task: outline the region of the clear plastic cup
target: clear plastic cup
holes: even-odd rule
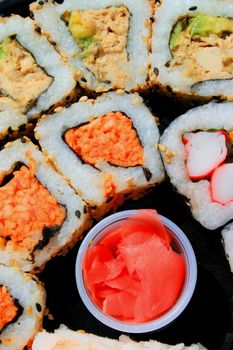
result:
[[[138,210],[127,210],[109,216],[101,221],[91,229],[84,239],[78,251],[76,262],[76,280],[78,291],[83,302],[91,314],[97,318],[101,322],[107,326],[116,330],[129,333],[145,333],[158,330],[170,324],[181,314],[188,304],[193,294],[195,288],[197,277],[197,267],[195,255],[192,247],[186,236],[180,228],[166,217],[160,216],[165,226],[173,237],[173,242],[175,246],[183,256],[186,264],[186,272],[185,279],[182,290],[174,306],[161,316],[153,320],[138,324],[121,321],[105,314],[103,312],[100,308],[93,303],[85,286],[82,268],[84,256],[89,246],[98,243],[109,231],[110,226],[126,219],[136,213]]]

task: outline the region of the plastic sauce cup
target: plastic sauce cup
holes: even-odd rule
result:
[[[85,286],[82,267],[85,254],[89,247],[97,243],[108,233],[111,226],[112,225],[120,222],[135,214],[138,210],[127,210],[109,216],[101,221],[91,229],[84,239],[79,249],[76,261],[76,271],[75,269],[77,287],[81,298],[83,302],[91,314],[97,318],[101,322],[107,326],[116,330],[129,333],[145,333],[158,330],[170,324],[181,314],[188,304],[193,294],[195,288],[197,277],[197,267],[195,255],[192,246],[184,233],[177,225],[165,217],[160,215],[162,221],[166,228],[172,236],[173,240],[177,248],[184,258],[186,271],[183,287],[175,304],[164,314],[153,320],[138,324],[133,323],[133,324],[119,320],[107,315],[97,306],[93,303]]]

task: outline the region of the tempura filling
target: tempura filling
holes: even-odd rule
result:
[[[233,76],[233,19],[222,17],[210,16],[200,13],[193,17],[186,16],[178,19],[172,30],[169,44],[171,53],[173,57],[169,65],[170,69],[182,69],[184,76],[189,78],[190,76],[194,81],[194,83],[210,80],[219,79],[231,79]]]
[[[125,167],[130,167],[144,164],[143,163],[143,156],[144,158],[143,148],[136,132],[133,126],[132,120],[122,113],[118,111],[119,112],[110,112],[105,115],[95,119],[84,125],[69,129],[64,136],[65,141],[74,152],[86,163],[88,163],[94,166],[100,161],[104,161],[116,166]]]
[[[42,249],[48,242],[51,236],[55,234],[62,224],[66,215],[65,209],[58,203],[56,198],[41,184],[35,176],[35,164],[32,160],[27,168],[24,164],[19,169],[13,172],[13,178],[0,188],[0,245],[3,249],[6,245],[10,249],[19,251],[25,250],[31,253],[38,249]]]
[[[126,73],[123,70],[123,64],[128,62],[127,46],[129,26],[130,17],[130,13],[127,8],[123,6],[117,7],[110,7],[98,10],[85,10],[81,11],[65,12],[62,17],[68,27],[71,34],[75,40],[81,51],[76,54],[81,56],[86,66],[96,77],[100,82],[104,82],[108,84],[115,82],[122,84],[126,81],[127,77]]]
[[[13,322],[18,318],[22,311],[20,306],[18,302],[16,302],[11,295],[6,286],[2,285],[0,285],[0,333],[2,332],[7,325]]]
[[[52,82],[52,77],[48,76],[44,70],[38,65],[31,53],[30,53],[19,43],[15,37],[11,37],[0,43],[0,106],[1,110],[7,107],[11,107],[25,113],[34,105],[41,94],[49,87]]]

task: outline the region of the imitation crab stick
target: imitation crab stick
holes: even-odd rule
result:
[[[183,135],[183,140],[185,147],[187,155],[187,171],[190,179],[195,180],[200,180],[210,176],[214,169],[215,169],[222,163],[223,163],[227,156],[226,135],[221,131],[207,132],[209,131],[202,131],[194,133],[187,133]]]

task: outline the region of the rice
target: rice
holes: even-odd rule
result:
[[[25,271],[41,271],[47,261],[57,254],[64,254],[68,248],[74,245],[83,232],[89,225],[89,217],[86,205],[82,200],[66,183],[60,175],[56,173],[49,163],[45,161],[40,151],[27,138],[23,138],[7,144],[0,153],[0,175],[2,186],[0,187],[1,207],[1,217],[4,218],[4,226],[1,222],[0,251],[0,263],[7,265],[15,264]]]
[[[31,348],[32,341],[35,336],[42,328],[43,315],[45,311],[45,300],[46,296],[45,291],[42,285],[35,276],[24,273],[15,267],[7,267],[3,265],[0,265],[0,285],[4,293],[8,292],[17,308],[18,313],[15,318],[3,327],[0,334],[0,350],[23,350]],[[4,310],[4,298],[1,304],[3,308],[2,312],[8,310]],[[4,315],[1,312],[1,319]]]
[[[154,117],[145,106],[141,97],[136,94],[129,94],[119,95],[116,93],[110,93],[102,95],[95,100],[80,102],[73,104],[70,108],[64,109],[60,112],[42,119],[38,124],[35,130],[36,137],[39,141],[43,151],[51,158],[56,168],[69,180],[72,185],[97,213],[98,217],[111,209],[116,209],[125,199],[130,197],[137,198],[148,189],[161,182],[164,177],[163,169],[159,153],[157,149],[157,145],[159,137],[159,132]],[[112,158],[108,159],[98,158],[94,164],[87,163],[78,155],[74,151],[66,142],[64,138],[65,133],[73,128],[81,129],[82,125],[89,127],[97,125],[107,114],[116,112],[120,111],[127,123],[131,123],[125,136],[132,134],[133,130],[142,149],[142,162],[137,162],[132,166],[120,166],[119,163],[112,162]],[[111,145],[100,146],[101,134],[96,138],[96,145],[92,146],[99,149],[110,148],[119,143],[121,132],[117,131],[115,136],[116,140]],[[114,127],[106,133],[111,135],[120,123],[115,123]],[[121,148],[125,149],[131,140],[131,136],[129,140],[122,144]],[[121,151],[113,150],[111,152],[115,155]],[[109,185],[110,191],[106,190],[107,185]],[[135,151],[136,156],[138,151]],[[83,145],[85,148],[85,141]]]

